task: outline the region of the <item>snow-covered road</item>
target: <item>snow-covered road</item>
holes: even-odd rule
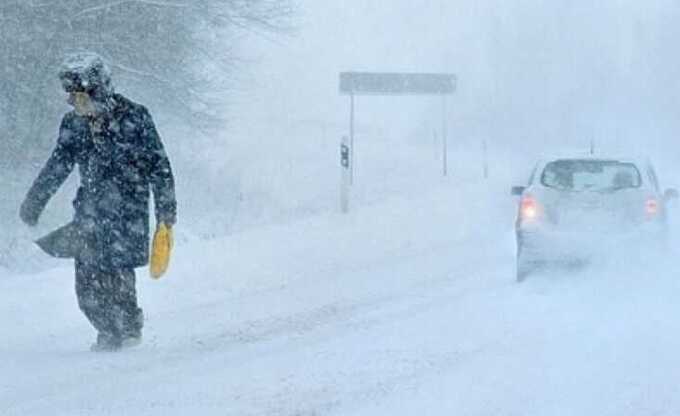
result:
[[[0,280],[0,415],[411,415],[416,414],[501,415],[674,415],[680,413],[680,322],[678,318],[680,285],[674,270],[660,260],[626,258],[601,269],[538,274],[520,286],[513,281],[512,202],[505,189],[494,189],[485,197],[466,198],[466,189],[445,184],[414,199],[389,201],[359,210],[346,217],[334,214],[257,230],[209,242],[180,240],[172,272],[161,282],[150,281],[144,269],[138,272],[140,299],[148,318],[142,347],[114,354],[89,353],[88,346],[95,336],[77,309],[69,265],[37,275],[3,276]]]

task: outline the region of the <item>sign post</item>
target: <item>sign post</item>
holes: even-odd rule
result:
[[[349,167],[349,184],[353,186],[354,180],[354,150],[355,128],[354,124],[355,118],[355,99],[354,94],[350,94],[350,135],[349,152],[349,156],[352,162]]]
[[[442,160],[443,164],[443,175],[445,178],[448,174],[448,148],[447,125],[448,125],[446,116],[447,112],[447,102],[445,94],[442,98],[442,120],[443,154]]]
[[[442,115],[443,173],[445,177],[448,173],[447,103],[446,96],[451,95],[455,92],[457,81],[456,75],[450,74],[416,73],[382,73],[360,72],[342,72],[340,76],[340,94],[349,95],[350,99],[349,156],[351,160],[349,171],[349,183],[354,184],[354,150],[355,128],[355,96],[362,95],[384,96],[389,95],[400,96],[411,95],[438,95],[442,97]]]

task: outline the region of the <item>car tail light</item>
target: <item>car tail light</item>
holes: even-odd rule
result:
[[[645,213],[650,217],[657,215],[659,211],[659,204],[656,198],[648,198],[645,203]]]
[[[524,220],[531,220],[536,219],[539,215],[539,205],[535,198],[531,196],[527,195],[522,197],[520,204],[520,217]]]

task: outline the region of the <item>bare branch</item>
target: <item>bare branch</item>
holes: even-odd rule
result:
[[[27,137],[51,137],[44,134],[54,117],[49,113],[63,106],[63,91],[56,89],[55,68],[67,50],[90,49],[105,56],[121,74],[121,81],[135,90],[135,94],[149,104],[174,114],[174,118],[198,129],[211,125],[221,115],[211,109],[224,105],[226,93],[237,85],[238,73],[245,65],[228,45],[238,43],[238,35],[255,34],[275,43],[278,35],[291,31],[290,21],[294,11],[292,0],[96,0],[24,1],[6,0],[0,6],[0,80],[0,92],[11,92],[16,98],[2,103],[4,112],[0,112],[0,125],[14,124],[8,128],[18,136],[20,142]],[[0,153],[0,165],[6,156]]]
[[[72,16],[69,20],[74,20],[85,15],[95,13],[101,11],[106,11],[119,6],[132,3],[137,4],[162,7],[167,7],[186,8],[190,6],[185,3],[178,3],[162,1],[148,0],[121,0],[100,5],[88,8],[81,11]]]

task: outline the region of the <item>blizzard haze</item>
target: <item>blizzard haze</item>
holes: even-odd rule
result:
[[[485,139],[492,153],[508,155],[496,168],[518,181],[527,179],[529,169],[505,169],[505,161],[518,157],[530,165],[537,155],[568,149],[586,150],[593,141],[596,146],[620,154],[649,155],[670,168],[678,157],[672,150],[678,125],[674,101],[678,94],[673,77],[677,67],[673,46],[676,30],[672,16],[679,10],[670,2],[617,2],[557,4],[531,1],[430,2],[425,4],[396,1],[386,6],[381,1],[356,4],[303,3],[297,35],[277,46],[255,39],[252,54],[259,57],[250,76],[251,90],[244,91],[234,110],[234,132],[225,140],[249,155],[254,143],[266,157],[271,148],[290,155],[283,159],[319,159],[318,154],[326,155],[348,129],[349,99],[338,94],[338,72],[352,70],[374,71],[453,72],[459,77],[458,89],[449,106],[448,117],[454,169],[468,170],[467,156],[455,161],[459,154],[478,153]],[[357,101],[358,147],[378,145],[386,157],[405,141],[433,154],[433,131],[440,131],[440,103],[437,99],[405,97],[359,97]],[[299,175],[313,176],[336,161],[328,159],[323,166],[292,162]],[[357,166],[371,164],[364,152],[357,153]],[[301,183],[297,178],[286,185],[287,191]],[[671,175],[664,175],[667,181],[676,181]],[[373,183],[383,180],[372,176]]]
[[[678,213],[680,108],[679,3],[672,1],[414,1],[209,0],[193,8],[177,2],[63,1],[47,5],[13,2],[0,7],[6,54],[0,56],[0,123],[1,147],[0,254],[0,415],[415,415],[679,415],[680,397],[675,374],[680,368]],[[96,333],[79,309],[73,282],[73,261],[49,258],[32,241],[70,220],[78,176],[75,172],[46,207],[36,228],[23,225],[18,214],[23,197],[53,149],[61,116],[70,109],[56,76],[61,55],[80,48],[98,52],[111,64],[116,91],[149,107],[174,168],[179,210],[170,270],[160,281],[150,279],[147,267],[137,268],[137,292],[146,318],[141,346],[110,353],[90,352]],[[348,71],[456,74],[457,88],[443,107],[441,96],[355,97],[354,183],[349,188],[349,213],[341,210],[340,140],[349,133],[350,99],[339,92],[339,73]],[[562,191],[527,183],[537,161],[564,156],[589,160],[629,158],[639,164],[643,184],[621,189]],[[519,280],[520,244],[516,232],[528,205],[529,229],[546,237],[531,247],[542,258]],[[660,187],[652,187],[646,162],[653,164]],[[521,195],[511,195],[511,186],[528,186]],[[442,142],[443,117],[448,137],[446,154]]]

